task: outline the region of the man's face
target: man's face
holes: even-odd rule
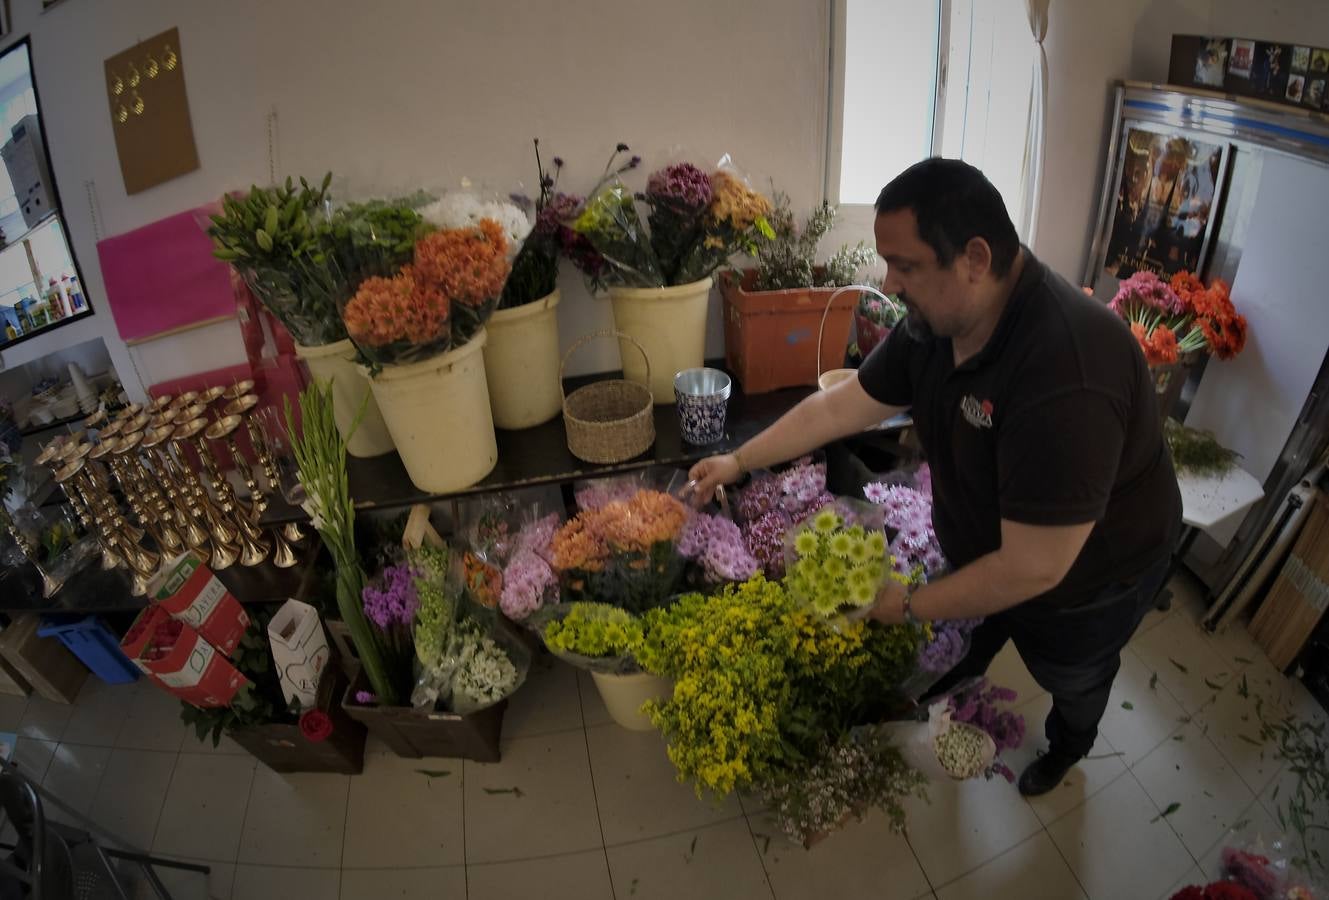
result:
[[[972,288],[963,254],[958,255],[950,266],[941,266],[934,250],[919,235],[913,210],[901,209],[878,215],[873,226],[877,251],[888,265],[883,293],[896,294],[910,312],[904,324],[911,336],[922,339],[930,333],[943,337],[951,337],[964,331],[971,306],[970,299]]]

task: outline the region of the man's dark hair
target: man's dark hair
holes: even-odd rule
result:
[[[877,215],[908,208],[915,214],[920,238],[934,250],[941,265],[947,268],[972,238],[983,238],[991,248],[993,273],[998,279],[1008,274],[1019,250],[1019,238],[999,192],[980,170],[959,160],[933,157],[912,165],[882,189],[875,205]]]

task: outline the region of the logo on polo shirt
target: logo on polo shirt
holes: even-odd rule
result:
[[[992,416],[994,408],[990,400],[979,400],[972,395],[966,395],[961,401],[961,411],[967,422],[976,428],[991,428],[993,424]]]

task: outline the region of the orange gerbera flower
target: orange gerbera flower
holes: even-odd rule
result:
[[[1165,326],[1157,326],[1149,337],[1146,346],[1146,360],[1151,365],[1168,365],[1178,362],[1178,352],[1176,336],[1172,329]]]

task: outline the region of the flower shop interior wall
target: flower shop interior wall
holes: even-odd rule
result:
[[[729,152],[763,187],[771,179],[804,211],[822,198],[826,140],[830,0],[729,0],[718,4],[695,0],[588,0],[556,5],[500,0],[475,6],[402,0],[385,13],[360,4],[243,0],[225,9],[150,0],[121,5],[71,0],[42,12],[34,0],[11,0],[15,37],[30,33],[55,170],[91,298],[106,310],[95,242],[210,201],[223,191],[299,173],[318,175],[330,168],[371,190],[411,184],[442,185],[467,176],[498,189],[535,186],[531,136],[568,161],[564,183],[576,190],[591,186],[614,143],[624,140],[646,159],[645,170],[683,156],[710,163]],[[1047,40],[1050,73],[1045,183],[1036,250],[1063,273],[1082,270],[1098,189],[1111,83],[1116,78],[1163,79],[1172,32],[1291,36],[1329,45],[1329,15],[1317,0],[1288,0],[1273,8],[1227,0],[1131,0],[1118,6],[1065,0],[1053,3]],[[200,169],[131,197],[124,191],[102,88],[104,59],[172,25],[179,27]],[[67,346],[102,337],[131,395],[141,396],[142,383],[244,359],[238,329],[230,322],[128,350],[107,312],[33,339],[3,354],[6,366],[20,364]],[[610,321],[608,299],[591,300],[577,275],[567,270],[561,280],[560,330],[564,344]],[[848,214],[823,246],[868,238],[871,220]],[[617,352],[610,343],[575,359],[573,372],[617,368]],[[708,354],[720,353],[719,302],[712,302]],[[889,115],[889,86],[882,86],[884,113]]]

